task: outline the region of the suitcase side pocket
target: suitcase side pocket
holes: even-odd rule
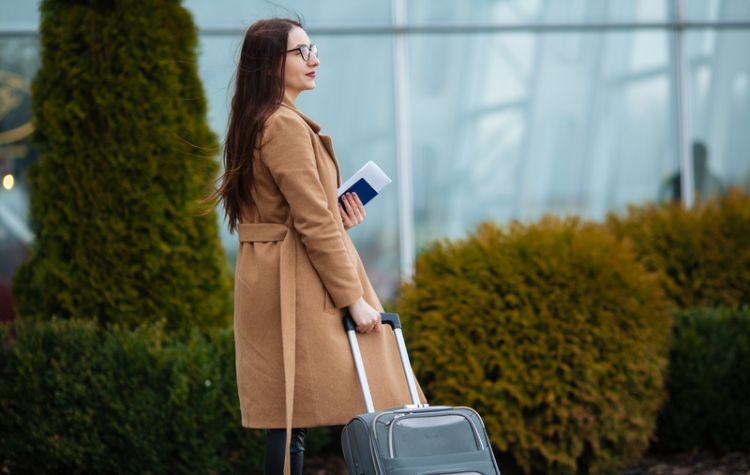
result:
[[[416,414],[407,415],[393,420],[388,430],[388,454],[390,458],[403,457],[413,457],[476,451],[481,451],[484,447],[479,431],[470,417],[459,411],[451,411],[450,413]]]

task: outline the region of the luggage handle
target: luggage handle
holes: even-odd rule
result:
[[[398,328],[401,328],[400,318],[399,318],[398,314],[392,313],[380,313],[381,317],[381,323],[390,325],[394,331]],[[352,330],[356,331],[356,325],[347,307],[343,308],[344,315],[343,319],[346,331]]]
[[[396,338],[403,369],[413,404],[406,407],[428,407],[430,404],[422,404],[419,399],[418,393],[416,387],[415,378],[408,355],[401,327],[401,323],[398,314],[381,312],[381,323],[391,325]],[[347,307],[343,307],[343,323],[347,333],[355,363],[360,384],[364,397],[367,410],[369,413],[375,412],[371,394],[361,354],[356,336],[356,324],[351,316]]]

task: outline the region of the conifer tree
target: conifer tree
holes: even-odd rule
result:
[[[218,143],[206,120],[207,104],[197,70],[197,30],[190,13],[176,0],[44,0],[40,6],[41,67],[32,83],[33,141],[39,152],[39,161],[28,170],[31,194],[30,222],[35,235],[30,256],[14,277],[14,300],[18,314],[22,317],[83,317],[128,325],[164,318],[171,329],[223,325],[230,321],[232,280],[218,235],[216,210],[203,215],[198,200],[209,193],[218,169]]]

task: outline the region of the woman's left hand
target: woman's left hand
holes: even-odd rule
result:
[[[341,200],[345,203],[346,211],[339,202],[338,207],[342,217],[343,223],[346,230],[362,222],[366,215],[365,209],[358,196],[353,192],[343,195]]]

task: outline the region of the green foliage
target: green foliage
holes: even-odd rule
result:
[[[186,338],[176,338],[165,332],[163,321],[130,330],[117,326],[105,330],[88,319],[17,320],[12,327],[0,326],[0,336],[6,343],[0,355],[0,459],[7,462],[12,473],[245,473],[262,470],[265,436],[264,430],[241,428],[234,361],[234,345],[231,327],[210,330],[206,335],[195,330]],[[329,442],[330,434],[322,428],[307,434],[306,446],[308,453]]]
[[[673,451],[684,451],[709,448],[720,451],[745,450],[750,446],[750,343],[750,307],[738,310],[720,309],[695,309],[678,311],[675,318],[674,343],[671,352],[667,384],[669,399],[659,417],[657,449]]]
[[[649,269],[659,272],[661,284],[667,295],[678,309],[705,306],[724,306],[735,307],[750,303],[750,196],[736,188],[730,190],[726,196],[712,199],[703,205],[697,204],[694,209],[688,210],[677,204],[660,205],[630,206],[625,216],[610,214],[607,220],[609,227],[620,237],[632,240],[639,258]]]
[[[31,258],[15,274],[13,289],[19,315],[42,318],[87,316],[101,321],[137,325],[144,318],[165,319],[169,328],[224,326],[231,318],[231,276],[218,236],[216,212],[199,216],[197,199],[208,194],[217,171],[217,139],[206,122],[206,102],[197,72],[196,28],[189,13],[175,0],[44,0],[40,7],[41,67],[32,84],[34,133],[31,139],[40,152],[40,160],[30,168],[31,222],[35,235]]]
[[[484,419],[493,444],[500,452],[508,452],[526,472],[536,470],[548,473],[607,473],[634,461],[648,445],[664,393],[663,386],[672,318],[655,276],[645,271],[628,245],[619,241],[603,226],[573,218],[563,219],[547,216],[538,223],[525,225],[514,221],[503,229],[490,222],[481,224],[476,232],[463,241],[438,241],[418,256],[414,281],[403,285],[398,310],[408,324],[409,343],[415,370],[432,404],[468,405],[477,409]]]

